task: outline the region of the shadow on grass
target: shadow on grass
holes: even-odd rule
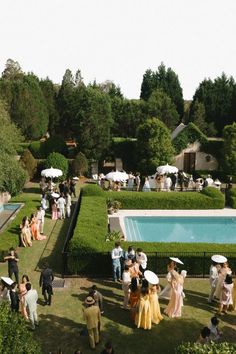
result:
[[[63,354],[72,353],[78,349],[80,341],[82,345],[85,348],[88,341],[88,337],[80,336],[80,331],[84,330],[85,325],[79,322],[75,322],[69,319],[50,314],[45,315],[40,313],[39,318],[39,326],[34,334],[36,339],[40,342],[44,353],[58,353],[60,349]]]

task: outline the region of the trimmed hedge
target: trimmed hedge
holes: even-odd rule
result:
[[[228,190],[227,189],[226,196],[227,205],[234,209],[236,209],[236,188],[232,188]]]
[[[98,185],[87,185],[82,189],[81,204],[80,211],[74,231],[73,239],[70,240],[68,250],[68,269],[71,274],[79,274],[107,275],[111,274],[111,259],[110,254],[111,250],[114,246],[114,242],[105,242],[105,236],[108,230],[107,211],[107,199],[110,198],[121,201],[123,209],[158,209],[162,205],[165,210],[170,203],[173,207],[173,201],[170,195],[183,195],[175,205],[179,209],[186,209],[186,204],[190,205],[195,203],[199,208],[203,209],[203,203],[207,203],[208,207],[218,207],[222,208],[224,205],[224,196],[216,189],[208,187],[201,193],[180,192],[172,193],[165,192],[161,193],[154,192],[146,193],[124,192],[104,192]],[[166,266],[168,258],[171,254],[174,256],[179,252],[188,268],[190,274],[202,274],[209,271],[210,259],[212,252],[226,254],[229,259],[235,259],[236,245],[209,244],[203,243],[199,244],[193,243],[165,243],[131,242],[135,248],[141,247],[144,251],[148,253],[149,269],[156,271],[160,274],[166,272]],[[126,241],[122,241],[122,247],[126,250],[128,246]],[[168,203],[163,202],[166,197],[168,199]],[[187,202],[189,197],[191,202]],[[205,252],[210,252],[207,256]]]
[[[176,348],[175,353],[178,354],[231,354],[236,353],[236,344],[224,342],[222,343],[216,343],[212,342],[208,344],[193,343],[188,342],[180,345]]]
[[[159,193],[155,192],[143,193],[125,192],[127,191],[116,193],[118,192],[106,192],[106,196],[111,199],[118,200],[121,204],[123,209],[220,209],[224,208],[225,204],[225,200],[224,196],[220,191],[215,188],[208,187],[203,189],[203,191],[199,193],[195,192],[161,192]]]

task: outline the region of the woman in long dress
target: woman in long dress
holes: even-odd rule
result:
[[[31,215],[31,219],[30,226],[32,235],[35,241],[36,240],[45,240],[46,238],[46,236],[44,235],[40,235],[39,227],[39,223],[37,218],[36,213],[32,214]]]
[[[130,294],[130,309],[131,319],[134,323],[135,319],[135,317],[137,310],[137,306],[139,301],[140,295],[140,291],[138,287],[137,279],[134,276],[132,279],[131,277]]]
[[[171,273],[171,296],[167,307],[164,311],[170,318],[179,317],[181,317],[182,311],[182,294],[183,286],[182,281],[178,273],[174,270],[172,270]]]
[[[149,177],[145,177],[145,180],[142,191],[145,192],[150,192],[151,191],[150,184],[148,178]]]
[[[226,262],[222,264],[220,270],[219,269],[219,274],[218,281],[216,287],[215,294],[214,294],[217,299],[219,299],[221,298],[222,286],[227,274],[230,274],[231,276],[232,272],[231,269],[229,267],[227,262]]]
[[[30,282],[29,281],[29,277],[27,275],[23,275],[22,277],[22,281],[19,285],[19,290],[20,306],[20,310],[22,314],[25,319],[28,319],[28,316],[25,305],[25,301],[24,299],[27,292],[26,287],[26,283]]]
[[[228,310],[229,305],[232,305],[233,303],[232,295],[233,291],[233,285],[232,276],[228,274],[227,273],[225,280],[223,281],[221,294],[220,301],[219,314],[224,313]]]
[[[138,304],[138,311],[135,318],[135,323],[137,326],[137,328],[149,329],[150,331],[151,327],[151,320],[152,316],[151,313],[151,309],[149,297],[149,289],[147,288],[141,288],[140,297]]]
[[[163,316],[161,315],[159,301],[158,302],[158,297],[159,285],[153,285],[149,290],[150,303],[151,311],[151,319],[152,323],[157,324],[163,319]]]
[[[167,266],[167,270],[168,272],[166,277],[167,281],[167,285],[164,288],[160,293],[159,295],[159,299],[165,299],[169,300],[170,299],[171,291],[171,271],[175,269],[176,265],[176,261],[175,263],[172,259],[171,261]]]

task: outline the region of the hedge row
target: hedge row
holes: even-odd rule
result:
[[[233,188],[229,189],[226,193],[226,197],[227,205],[234,209],[236,209],[236,188]]]
[[[186,209],[186,205],[195,205],[202,209],[205,202],[208,208],[220,208],[224,207],[224,197],[218,190],[208,187],[201,193],[180,192],[172,193],[165,192],[161,193],[154,192],[146,193],[124,192],[105,192],[96,185],[87,185],[82,190],[81,206],[80,211],[75,228],[73,237],[69,243],[68,252],[68,269],[71,274],[83,273],[97,275],[106,275],[110,274],[111,264],[110,252],[115,243],[105,241],[105,236],[108,230],[107,217],[107,208],[106,203],[108,198],[114,198],[121,201],[123,208],[132,209],[156,209],[160,208],[167,209],[167,205],[176,205],[172,208]],[[202,274],[205,260],[203,259],[203,255],[196,254],[196,252],[236,252],[236,245],[231,245],[183,243],[161,243],[131,242],[135,248],[142,247],[145,252],[149,252],[148,256],[150,268],[156,271],[166,273],[167,254],[173,253],[174,256],[180,251],[191,273],[192,274]],[[177,204],[171,198],[172,195],[181,198]],[[129,247],[126,242],[122,242],[122,246],[125,250]],[[187,252],[192,252],[192,254],[183,254]],[[165,252],[166,254],[159,254],[159,252]],[[207,260],[207,272],[209,262]],[[165,203],[166,197],[169,201]],[[187,199],[190,198],[192,204]]]
[[[113,199],[121,202],[121,208],[124,209],[221,209],[225,207],[225,202],[224,195],[218,190],[211,187],[203,189],[202,193],[192,192],[158,192],[141,193],[127,192],[106,192],[107,198]]]
[[[222,342],[224,343],[216,343],[212,342],[208,344],[193,343],[188,342],[180,345],[176,348],[175,353],[178,354],[231,354],[236,353],[236,344],[232,343]]]

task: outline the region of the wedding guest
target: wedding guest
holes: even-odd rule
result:
[[[54,277],[52,270],[49,267],[47,262],[46,261],[43,265],[43,269],[41,273],[39,281],[39,286],[41,287],[42,285],[42,295],[44,296],[45,304],[50,306],[51,304],[51,298],[53,294],[52,281],[53,283]]]
[[[165,299],[169,300],[170,299],[171,289],[171,279],[172,279],[171,275],[171,271],[175,270],[176,268],[176,262],[172,260],[168,263],[167,268],[167,272],[168,272],[166,277],[167,281],[167,284],[160,293],[159,295],[159,299]]]
[[[15,275],[15,279],[17,284],[19,283],[19,271],[18,266],[19,258],[13,247],[11,248],[10,248],[8,256],[4,257],[4,261],[8,261],[8,274],[11,279],[13,273]]]
[[[136,260],[139,265],[140,270],[142,273],[143,274],[147,267],[147,257],[146,255],[141,248],[138,248],[136,251]]]
[[[37,304],[38,299],[38,295],[36,290],[31,288],[31,284],[30,283],[26,283],[26,288],[27,292],[25,296],[25,304],[30,322],[31,324],[31,329],[34,330],[35,330],[35,326],[38,326]]]
[[[53,199],[51,207],[52,211],[52,220],[57,220],[58,218],[58,210],[57,203],[55,199]]]
[[[38,206],[38,210],[36,216],[38,220],[38,221],[39,225],[38,223],[39,231],[42,235],[43,233],[44,228],[45,216],[45,210],[40,206],[39,208]]]
[[[137,308],[138,308],[138,311],[135,318],[135,323],[137,326],[137,328],[141,328],[150,330],[151,328],[151,319],[152,317],[151,312],[151,308],[149,298],[149,291],[147,287],[143,287],[141,288],[140,297]]]
[[[160,290],[159,285],[152,285],[149,290],[149,295],[151,311],[151,317],[152,323],[157,324],[163,319],[163,316],[161,315],[159,302],[158,299],[158,293]]]
[[[84,310],[84,318],[86,322],[88,332],[90,348],[93,349],[95,348],[95,345],[99,343],[99,332],[101,320],[101,314],[99,308],[96,306],[92,306],[95,304],[95,300],[90,296],[88,296],[85,301],[85,305],[87,306]]]
[[[138,171],[136,174],[135,181],[136,187],[136,191],[139,191],[140,189],[141,179],[140,178],[140,174]]]
[[[123,250],[122,249],[120,246],[120,242],[118,241],[116,241],[115,244],[115,246],[111,253],[112,262],[113,270],[113,279],[116,283],[117,279],[120,283],[121,281],[121,259]]]
[[[90,293],[89,291],[89,296],[92,296],[95,301],[95,305],[99,307],[101,314],[105,313],[104,312],[103,305],[103,297],[101,293],[97,290],[97,286],[95,285],[94,284],[91,288]]]
[[[204,327],[201,331],[200,335],[196,342],[196,343],[203,344],[203,345],[206,344],[210,343],[210,333],[211,333],[209,328],[208,327]]]
[[[218,341],[220,338],[222,334],[222,332],[220,331],[218,327],[219,321],[215,315],[214,317],[212,317],[210,322],[209,327],[211,333],[210,334],[210,339],[213,341]]]
[[[22,314],[25,319],[28,319],[28,316],[25,305],[25,296],[27,292],[26,288],[26,284],[29,283],[29,278],[25,273],[22,277],[22,280],[20,284],[19,285],[19,292],[20,306],[20,310]]]
[[[209,304],[210,303],[214,301],[214,295],[216,288],[219,276],[218,274],[218,270],[217,263],[213,261],[210,267],[210,271],[209,278],[211,288],[208,300]]]
[[[224,262],[224,263],[219,266],[221,266],[219,270],[219,275],[216,287],[215,294],[214,294],[216,298],[220,299],[221,298],[222,286],[227,274],[232,274],[232,272],[228,264],[228,262]]]
[[[31,214],[30,225],[32,235],[34,240],[45,240],[46,238],[46,236],[45,235],[41,235],[39,229],[39,221],[37,217],[37,213],[33,213],[35,214]]]
[[[145,192],[151,192],[150,184],[148,178],[149,177],[145,177],[145,180],[142,191]]]
[[[102,350],[101,354],[113,354],[115,353],[112,345],[111,342],[107,342],[105,345],[105,347],[103,351]]]
[[[227,274],[225,279],[223,282],[222,286],[222,290],[220,300],[220,305],[218,313],[220,316],[222,313],[226,314],[228,309],[229,305],[233,304],[232,294],[233,290],[233,285],[232,276],[229,274]]]
[[[71,207],[72,203],[71,200],[71,195],[68,193],[67,192],[66,199],[66,213],[68,218],[70,217],[71,213]]]
[[[59,209],[59,216],[61,220],[64,219],[65,219],[65,209],[66,201],[62,194],[61,194],[60,198],[57,201],[57,206]]]
[[[182,281],[178,273],[174,270],[172,270],[171,273],[171,294],[169,302],[167,307],[164,311],[170,318],[179,317],[181,317],[182,307],[182,294],[183,286]]]
[[[128,309],[129,297],[130,293],[130,289],[129,287],[131,282],[131,278],[129,270],[129,266],[127,265],[125,265],[124,270],[122,276],[122,289],[124,293],[123,307],[122,308],[124,309]]]
[[[22,222],[20,226],[21,230],[21,241],[23,246],[26,247],[31,247],[32,245],[31,237],[32,239],[31,230],[29,224],[29,220],[27,216],[25,216],[22,220]]]
[[[136,278],[131,278],[130,291],[130,309],[131,319],[134,323],[137,310],[137,306],[139,301],[140,295],[140,291],[138,287],[138,284]]]
[[[17,283],[15,282],[13,282],[10,288],[10,292],[11,306],[11,310],[14,312],[19,312],[19,295],[17,289]]]

